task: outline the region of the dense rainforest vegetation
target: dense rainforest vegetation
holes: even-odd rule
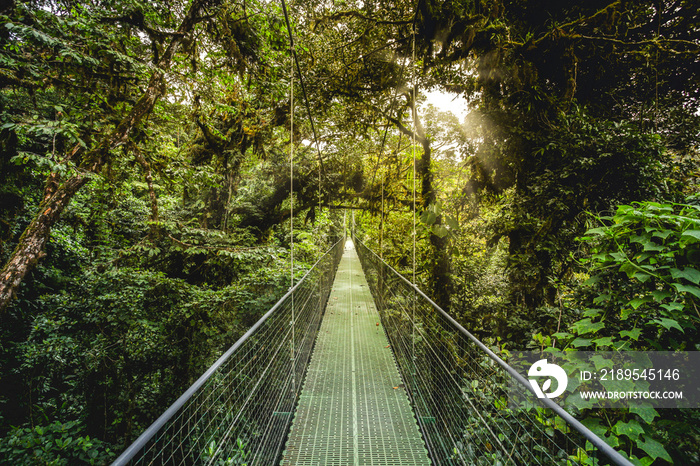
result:
[[[700,350],[700,198],[698,194],[700,121],[700,6],[692,0],[543,0],[291,1],[287,4],[298,63],[294,65],[282,3],[259,0],[29,0],[9,0],[0,9],[0,462],[21,464],[103,464],[110,461],[286,291],[290,283],[290,207],[293,203],[295,274],[301,275],[352,223],[363,240],[400,271],[412,271],[412,228],[415,218],[418,280],[429,295],[486,343],[501,352],[552,347],[585,350]],[[696,410],[657,410],[641,405],[625,410],[584,410],[576,415],[638,464],[700,464],[700,416]],[[430,104],[426,92],[436,90],[462,96],[467,102],[463,119]]]

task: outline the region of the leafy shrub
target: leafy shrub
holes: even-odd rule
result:
[[[65,423],[54,422],[46,426],[25,427],[21,428],[17,427],[13,428],[6,437],[0,440],[0,461],[4,464],[38,464],[50,466],[90,464],[95,465],[109,464],[116,457],[107,444],[97,439],[92,439],[87,435],[83,435],[82,426],[74,421]]]
[[[588,265],[590,275],[578,300],[584,309],[579,319],[571,324],[567,332],[559,332],[553,336],[567,343],[570,349],[596,351],[695,351],[700,349],[698,334],[700,295],[700,203],[698,198],[689,198],[685,204],[646,202],[621,205],[612,217],[598,217],[599,226],[588,230],[582,240],[591,245],[591,255],[583,262]],[[582,417],[585,424],[615,447],[628,453],[635,464],[697,464],[700,460],[697,446],[700,436],[697,413],[692,410],[667,409],[660,412],[642,403],[636,403],[628,409],[597,411],[586,411]]]
[[[699,350],[697,325],[700,321],[700,224],[700,204],[665,204],[647,202],[619,206],[614,216],[600,219],[603,226],[589,230],[582,240],[593,243],[592,255],[586,261],[590,266],[590,278],[586,283],[586,292],[594,305],[585,310],[583,318],[571,325],[572,347],[608,350]]]

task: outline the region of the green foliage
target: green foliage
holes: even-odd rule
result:
[[[459,227],[457,220],[450,216],[443,213],[442,203],[439,201],[434,204],[429,205],[426,209],[421,212],[419,217],[421,223],[419,227],[428,234],[432,234],[442,238],[451,235],[454,237]],[[444,224],[435,222],[441,217]]]
[[[27,332],[4,337],[3,368],[9,376],[4,380],[2,404],[6,422],[18,422],[25,411],[34,422],[46,419],[65,418],[80,421],[82,432],[117,445],[139,433],[198,376],[287,290],[289,284],[288,269],[279,265],[287,260],[287,255],[257,258],[246,252],[236,259],[251,265],[237,283],[213,289],[166,276],[162,273],[126,267],[112,268],[102,272],[86,269],[71,277],[63,274],[60,293],[48,292],[31,302],[42,311],[31,315]],[[54,260],[67,256],[65,251],[75,247],[67,238],[55,244]],[[305,264],[299,263],[297,277],[304,273]],[[259,263],[271,262],[269,267],[259,267]],[[156,257],[168,254],[161,250]],[[5,321],[18,329],[16,323]]]
[[[107,464],[115,459],[116,455],[104,442],[86,435],[82,435],[83,430],[79,423],[73,421],[65,423],[55,422],[43,427],[37,426],[30,428],[13,428],[7,436],[0,440],[0,461],[6,464],[33,464],[50,466],[71,465],[100,465]]]
[[[700,257],[700,206],[695,198],[690,198],[688,204],[665,204],[650,202],[619,206],[615,215],[597,220],[603,225],[588,230],[582,240],[591,245],[591,255],[586,261],[591,276],[586,283],[588,296],[593,298],[593,306],[586,311],[587,317],[571,325],[572,336],[583,338],[611,337],[603,343],[597,339],[596,348],[610,350],[698,350],[698,334],[700,294],[700,271],[697,267]]]
[[[289,235],[282,206],[288,197],[283,180],[289,170],[282,160],[284,111],[277,108],[287,90],[277,76],[274,52],[258,41],[254,31],[268,27],[266,15],[243,16],[234,4],[217,10],[222,30],[202,31],[178,60],[171,78],[187,81],[156,106],[151,117],[157,124],[135,128],[127,142],[111,151],[112,159],[70,203],[52,230],[46,251],[47,257],[27,280],[7,314],[2,316],[0,434],[15,449],[13,458],[32,454],[32,445],[81,448],[99,437],[100,451],[121,449],[148,425],[289,288]],[[3,260],[11,252],[44,193],[42,185],[51,172],[61,180],[79,171],[82,149],[91,147],[131,108],[152,67],[147,65],[162,49],[162,43],[177,16],[162,5],[138,5],[128,1],[113,3],[98,12],[79,4],[59,15],[23,4],[11,12],[13,21],[0,30],[3,34],[2,76],[21,76],[25,81],[1,81],[0,180]],[[303,193],[301,214],[295,220],[295,277],[300,278],[332,240],[337,219],[326,211],[308,221],[308,204],[316,202],[310,188]],[[38,438],[32,442],[16,439],[30,436],[31,427],[59,421],[71,426],[72,443]],[[265,200],[266,189],[279,194],[268,204],[262,203],[263,222],[245,223],[244,202]],[[202,112],[192,117],[192,101],[182,102],[181,89],[198,93]],[[258,74],[254,86],[244,86],[240,74],[232,76],[231,67]],[[206,142],[201,125],[223,140],[221,148]],[[265,56],[255,57],[258,46],[266,48]],[[45,448],[47,464],[52,463],[50,447]],[[199,149],[211,151],[195,161]],[[66,454],[70,465],[80,460]],[[38,79],[51,85],[34,86]],[[307,159],[304,170],[315,168]],[[58,454],[55,465],[66,463]],[[208,49],[204,59],[198,46]],[[98,464],[110,459],[99,455]],[[76,157],[66,156],[77,147]],[[270,40],[287,31],[278,30]]]
[[[231,466],[235,465],[242,466],[247,466],[246,458],[248,454],[245,442],[238,437],[236,440],[236,453],[234,456],[225,458],[217,458],[214,460],[211,459],[216,457],[217,445],[213,440],[207,447],[207,449],[202,459],[215,466]]]
[[[615,214],[609,217],[596,217],[597,226],[588,230],[580,241],[591,250],[582,262],[588,267],[588,278],[576,301],[584,308],[578,320],[570,324],[567,330],[553,335],[571,349],[582,351],[698,351],[699,294],[700,271],[697,266],[700,255],[700,240],[696,235],[700,222],[700,205],[695,197],[690,197],[685,204],[642,202],[619,206]],[[591,426],[611,444],[628,452],[637,464],[687,464],[697,461],[697,415],[687,410],[656,410],[643,404],[620,410],[586,411],[583,424]]]
[[[506,236],[508,240],[508,270],[510,282],[510,300],[518,309],[517,313],[532,324],[523,328],[519,321],[510,332],[521,343],[528,342],[533,331],[554,332],[559,322],[558,313],[547,311],[556,307],[556,288],[566,284],[576,266],[570,253],[577,247],[576,238],[584,232],[583,211],[604,211],[619,203],[663,195],[663,179],[668,170],[662,145],[656,136],[641,133],[635,125],[593,118],[585,108],[573,107],[567,112],[560,112],[547,128],[531,127],[526,123],[517,123],[509,130],[521,145],[512,149],[527,151],[511,162],[518,170],[518,183],[504,191],[499,201],[500,214],[489,222],[493,243]]]

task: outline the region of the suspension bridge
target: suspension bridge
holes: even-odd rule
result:
[[[590,465],[604,464],[628,465],[632,464],[550,399],[538,400],[525,379],[360,241],[340,239],[276,304],[227,351],[115,461],[114,465],[340,465]],[[503,401],[514,382],[530,400],[531,409],[510,409]]]

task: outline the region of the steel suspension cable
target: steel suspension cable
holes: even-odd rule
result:
[[[382,140],[379,153],[378,155],[376,168],[373,175],[373,179],[370,185],[373,185],[374,177],[378,173],[385,146],[390,124],[390,119],[393,113],[396,102],[397,92],[398,88],[394,88],[392,99],[389,109],[389,116],[387,119],[387,123]],[[385,201],[384,178],[385,178],[383,173],[381,176],[381,204],[380,227],[380,239],[379,243],[380,247],[380,257],[384,257],[383,256],[384,217],[385,215],[384,209]],[[402,80],[403,78],[405,68],[406,60],[404,60],[401,67],[399,80]],[[401,137],[401,132],[399,136],[399,142]]]
[[[395,87],[392,95],[392,99],[389,108],[389,115],[387,119],[387,125],[385,129],[377,160],[377,165],[373,175],[372,183],[369,185],[372,185],[380,164],[386,141],[391,118],[396,102],[398,88]],[[383,259],[384,215],[385,217],[384,206],[385,201],[384,178],[382,175],[381,180],[381,204],[380,227],[380,239],[379,243],[380,247],[379,254]],[[412,23],[413,41],[414,50],[415,49],[415,26],[417,18],[417,14],[414,13]],[[399,75],[399,82],[403,79],[407,59],[402,61],[401,69]],[[417,11],[420,5],[420,0],[419,1],[415,10]],[[415,50],[412,57],[415,64]],[[399,136],[399,149],[400,147],[401,133]]]
[[[290,42],[291,51],[298,75],[299,75],[300,85],[304,101],[308,114],[317,151],[320,169],[323,170],[323,164],[321,152],[316,130],[312,113],[310,107],[301,70],[295,48],[292,29],[288,14],[287,8],[285,0],[281,0],[284,15]]]
[[[416,64],[415,41],[416,37],[415,30],[415,15],[412,27],[412,63],[413,67],[412,80],[413,105],[412,122],[412,137],[413,171],[413,224],[412,247],[412,279],[415,287],[416,279],[416,238],[417,234],[416,227],[416,216],[417,212],[416,207],[416,119],[417,115],[416,100]],[[412,342],[413,340],[412,352],[415,364],[415,327],[413,328]],[[413,307],[413,319],[415,319],[415,310],[417,298],[414,292]]]
[[[292,60],[290,76],[290,290],[294,285],[294,193],[294,164],[293,160],[294,152],[294,61]],[[291,344],[291,358],[293,366],[292,385],[292,391],[296,394],[296,384],[295,377],[296,373],[295,362],[295,342],[294,338],[295,334],[294,328],[295,324],[295,316],[294,295],[291,296],[291,323],[292,327]],[[293,54],[293,41],[289,46]]]
[[[293,59],[292,72],[292,88],[293,86],[293,70],[295,65],[298,74],[303,97],[313,135],[318,157],[319,164],[318,173],[318,225],[319,247],[318,245],[319,257],[322,253],[321,234],[320,218],[321,219],[322,200],[321,189],[322,182],[321,182],[323,167],[323,161],[316,129],[307,94],[303,77],[296,52],[292,28],[285,0],[281,0],[284,15],[290,43],[290,48]]]

